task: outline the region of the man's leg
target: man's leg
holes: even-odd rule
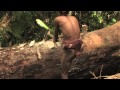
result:
[[[64,48],[63,53],[61,60],[61,78],[64,79],[68,79],[68,72],[70,68],[72,61],[75,57],[75,51],[72,49],[65,49]]]

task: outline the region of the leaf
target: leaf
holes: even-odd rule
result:
[[[100,16],[97,18],[99,19],[99,23],[102,23],[103,22],[103,18]]]
[[[112,22],[115,23],[116,21],[115,17],[114,19],[113,17]]]
[[[97,15],[96,11],[93,11],[93,15],[96,16]]]
[[[21,44],[17,47],[20,48],[22,48],[27,44],[25,43]]]
[[[35,42],[35,40],[34,40],[30,42],[29,47],[30,47],[34,46]]]
[[[49,28],[42,20],[38,19],[36,19],[37,24],[42,27],[46,29],[47,30],[49,30]]]

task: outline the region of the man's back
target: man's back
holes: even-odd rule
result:
[[[63,35],[63,39],[62,43],[63,51],[61,59],[61,75],[62,79],[68,79],[68,72],[70,68],[72,61],[75,57],[80,55],[81,48],[82,42],[81,38],[80,37],[80,30],[78,20],[73,16],[67,16],[68,12],[69,11],[59,11],[60,16],[56,17],[54,22],[55,26],[54,37],[54,42],[56,43],[58,40],[59,27],[60,27]]]
[[[79,24],[77,20],[74,16],[59,16],[55,18],[55,20],[58,24],[60,28],[61,27],[62,32],[63,34],[64,40],[73,40],[81,38],[80,37],[80,31]]]

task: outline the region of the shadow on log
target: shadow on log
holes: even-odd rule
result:
[[[117,73],[119,73],[120,57],[120,22],[117,22],[117,23],[109,27],[98,30],[91,32],[88,33],[83,36],[82,35],[83,45],[83,51],[81,57],[75,58],[73,61],[73,63],[69,73],[69,78],[72,79],[89,79],[95,77],[89,72],[93,72],[96,76],[103,75],[109,75]],[[26,44],[24,47],[20,48],[17,47],[19,46],[13,46],[12,49],[6,48],[4,48],[0,49],[0,78],[3,79],[60,79],[60,61],[62,50],[62,48],[60,47],[56,49],[52,47],[54,46],[54,45],[52,41],[50,40],[48,41],[47,41],[41,45],[39,45],[39,50],[42,57],[42,59],[39,59],[37,55],[37,49],[36,51],[37,46],[35,45],[32,47],[28,47],[30,46]]]

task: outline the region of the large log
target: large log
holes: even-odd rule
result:
[[[72,79],[76,78],[77,79],[83,79],[96,77],[92,75],[94,73],[96,76],[105,75],[113,74],[119,72],[120,58],[120,22],[117,22],[117,23],[109,27],[104,28],[102,29],[87,33],[83,36],[82,35],[83,45],[83,50],[80,57],[75,58],[71,67],[69,74],[69,78]],[[28,47],[30,46],[26,44],[25,46],[21,48],[17,46],[12,47],[12,49],[6,48],[4,48],[0,49],[0,78],[5,79],[29,79],[27,78],[34,79],[60,79],[60,60],[62,52],[62,47],[56,48],[58,49],[52,48],[54,46],[53,42],[49,40],[50,41],[47,41],[41,45],[39,45],[39,51],[42,57],[41,59],[39,58],[38,57],[38,49],[37,51],[38,46],[37,45],[39,44],[32,46],[34,47]]]
[[[117,73],[119,72],[120,56],[120,22],[117,22],[117,23],[109,27],[108,27],[98,30],[88,33],[87,34],[83,36],[83,40],[84,44],[83,47],[83,51],[81,56],[77,61],[78,69],[79,70],[75,69],[79,72],[75,75],[74,73],[74,78],[87,78],[96,77],[92,74],[94,73],[91,74],[91,72],[94,72],[95,75],[99,76],[103,75],[107,75]],[[71,75],[73,76],[72,73]],[[75,70],[74,71],[75,73]]]

